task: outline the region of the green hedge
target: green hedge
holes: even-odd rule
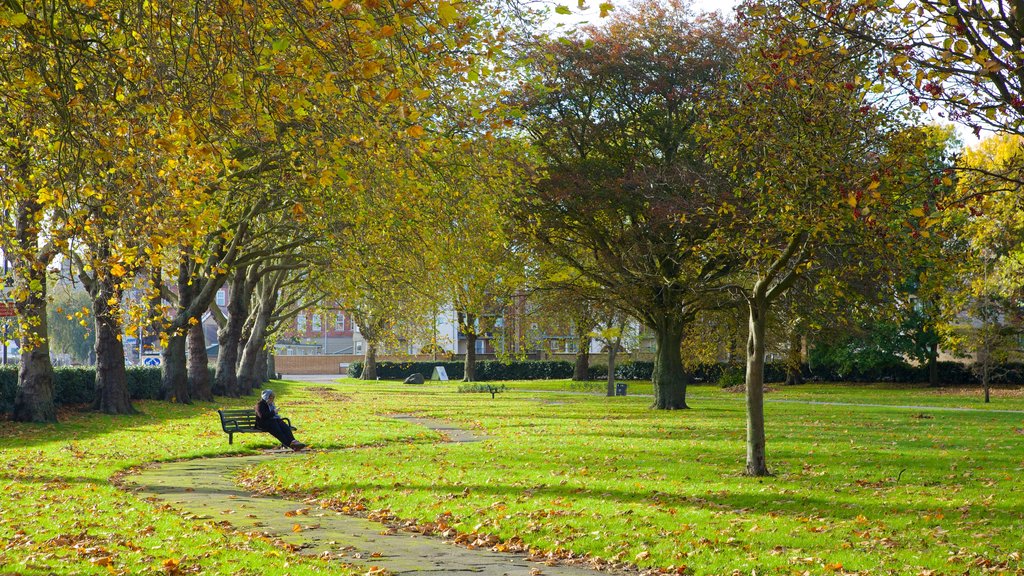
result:
[[[494,360],[477,361],[477,381],[513,380],[566,379],[573,377],[574,363],[567,361],[516,361],[506,362]],[[415,373],[421,373],[426,380],[431,378],[434,367],[440,366],[444,367],[450,380],[461,380],[464,376],[464,363],[456,361],[396,362],[383,361],[377,363],[377,374],[381,380],[402,380]],[[653,362],[624,362],[616,367],[617,378],[627,380],[649,380],[653,369]],[[362,376],[363,362],[352,362],[348,368],[348,376],[356,378]],[[607,367],[593,366],[589,373],[589,377],[595,380],[605,378],[607,373]]]
[[[59,405],[70,405],[91,404],[95,398],[95,372],[94,368],[70,367],[54,368],[55,403]],[[161,369],[157,367],[129,367],[126,369],[128,390],[132,400],[160,399]],[[18,367],[12,365],[0,366],[0,413],[8,413],[12,411],[17,388]],[[211,379],[214,371],[211,367]]]
[[[800,368],[805,381],[923,383],[928,381],[927,367],[910,365],[904,362],[849,367],[819,364],[812,369],[805,364]],[[566,379],[572,377],[574,365],[567,361],[523,361],[505,362],[488,360],[477,363],[477,381],[507,380]],[[436,362],[378,362],[378,376],[384,380],[403,380],[413,373],[419,373],[429,380],[435,366],[444,366],[450,380],[461,380],[464,375],[464,362],[440,361]],[[745,371],[743,364],[733,367],[723,364],[704,364],[690,369],[690,382],[728,385],[742,383]],[[971,366],[955,362],[938,362],[939,384],[949,386],[978,386],[980,382]],[[628,361],[616,365],[616,380],[650,381],[653,370],[653,361]],[[1008,363],[994,368],[993,384],[1024,385],[1024,363]],[[780,383],[786,381],[786,365],[782,362],[770,362],[765,365],[765,383]],[[607,379],[607,365],[591,365],[587,377],[593,381]],[[354,362],[349,367],[349,376],[358,378],[362,371],[362,362]]]

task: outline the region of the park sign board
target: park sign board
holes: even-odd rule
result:
[[[435,366],[432,375],[431,380],[442,381],[449,381],[445,366]]]

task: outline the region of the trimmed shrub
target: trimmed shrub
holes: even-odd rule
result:
[[[507,386],[503,384],[495,386],[477,382],[459,384],[457,391],[460,393],[490,393],[494,394],[504,392],[508,390]]]
[[[356,361],[349,364],[348,368],[346,373],[347,377],[355,378],[359,378],[362,374],[363,364],[361,361]]]
[[[745,367],[742,365],[731,365],[720,371],[716,383],[721,387],[726,388],[745,384]]]

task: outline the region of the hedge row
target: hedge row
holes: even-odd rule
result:
[[[567,379],[574,375],[574,363],[560,360],[544,361],[517,361],[505,362],[494,360],[477,361],[477,381],[514,380]],[[377,363],[377,376],[383,380],[402,380],[415,373],[421,373],[427,380],[432,376],[434,367],[444,367],[450,380],[461,380],[464,376],[464,363],[460,361],[442,361],[396,362],[384,361]],[[622,362],[616,366],[616,378],[622,380],[650,380],[653,370],[653,362],[648,361]],[[607,378],[607,366],[596,365],[589,368],[588,379],[598,380]],[[362,376],[363,362],[352,362],[348,368],[348,376],[356,378]]]
[[[848,371],[839,371],[836,367],[821,365],[810,368],[806,364],[801,367],[802,376],[806,381],[928,383],[928,370],[926,366],[913,366],[906,363],[898,362],[881,366],[877,365]],[[477,381],[509,380],[566,379],[573,377],[574,364],[567,361],[521,361],[505,362],[488,360],[477,362]],[[429,380],[435,366],[444,366],[450,380],[461,380],[464,376],[464,362],[439,361],[435,362],[381,362],[377,364],[378,376],[384,380],[403,380],[412,374],[419,373]],[[704,364],[690,370],[690,381],[696,383],[716,383],[725,386],[743,383],[745,370],[742,365]],[[938,362],[939,383],[944,386],[977,385],[981,382],[972,366],[954,362]],[[653,361],[630,361],[616,365],[616,380],[650,380],[653,370]],[[992,384],[1024,384],[1024,363],[1006,363],[993,368]],[[765,365],[765,382],[780,383],[786,380],[787,367],[781,362],[772,362]],[[593,364],[588,371],[588,380],[603,380],[607,378],[607,366]],[[363,362],[354,362],[348,367],[349,376],[358,378],[362,372]]]
[[[54,368],[55,403],[59,405],[90,404],[95,400],[95,372],[94,368],[70,367]],[[129,394],[133,400],[160,399],[161,371],[160,367],[128,367],[126,371]],[[0,413],[8,413],[12,411],[17,388],[18,366],[0,366]]]

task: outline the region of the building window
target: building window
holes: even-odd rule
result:
[[[475,341],[475,352],[478,354],[483,354],[485,350],[485,341],[479,339]]]
[[[335,329],[338,331],[345,331],[345,317],[343,312],[337,312],[335,318]]]
[[[299,313],[296,318],[297,326],[297,330],[300,332],[306,332],[306,318],[304,313]]]
[[[312,314],[312,329],[315,331],[320,331],[322,328],[321,316],[318,314]]]
[[[219,306],[226,306],[226,292],[224,289],[220,289],[216,294],[216,304]]]
[[[355,347],[355,353],[358,354],[362,354],[363,352],[363,347],[362,342],[356,342]]]

